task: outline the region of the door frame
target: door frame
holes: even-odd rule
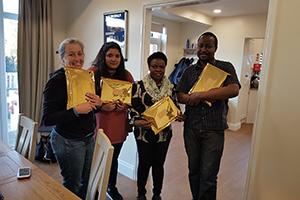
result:
[[[258,119],[263,118],[263,113],[265,112],[265,108],[262,106],[260,106],[260,102],[264,102],[266,98],[265,95],[261,95],[267,93],[267,84],[268,76],[270,72],[269,67],[265,67],[261,70],[264,75],[260,81],[260,86],[258,90],[258,109],[256,115],[256,121],[253,126],[252,141],[250,152],[250,157],[248,165],[248,170],[246,182],[243,199],[246,200],[251,200],[252,194],[254,190],[255,185],[253,184],[254,180],[253,173],[254,175],[256,170],[255,168],[257,160],[256,160],[259,150],[258,151],[259,146],[260,136],[257,132],[261,120]],[[142,38],[143,38],[141,46],[142,51],[141,56],[141,66],[145,66],[145,59],[149,54],[149,48],[150,38],[149,36],[151,28],[149,25],[152,16],[151,11],[152,8],[156,7],[177,6],[185,3],[194,2],[198,1],[190,1],[178,0],[180,1],[165,3],[166,2],[150,3],[143,3],[143,10],[142,33]],[[269,5],[265,36],[265,43],[263,52],[264,54],[263,66],[269,66],[271,61],[271,53],[273,41],[273,37],[275,33],[276,13],[277,15],[278,0],[269,0]],[[144,67],[141,71],[143,77],[147,71]]]

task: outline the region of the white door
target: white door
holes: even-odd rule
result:
[[[249,114],[253,115],[253,113],[248,113],[248,111],[255,112],[256,110],[257,105],[256,100],[251,99],[251,102],[249,102],[250,86],[250,80],[252,73],[252,68],[254,61],[255,63],[256,55],[257,53],[261,53],[263,49],[263,45],[264,39],[260,38],[246,38],[245,41],[244,52],[243,65],[240,78],[241,88],[239,95],[240,95],[240,101],[239,105],[240,109],[240,118],[242,122],[254,123],[253,122],[254,119],[249,121],[250,120],[246,117],[250,115]],[[248,108],[250,104],[251,108]]]

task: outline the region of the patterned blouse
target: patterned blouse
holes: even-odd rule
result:
[[[174,102],[177,106],[179,108],[177,101],[174,87],[166,77],[163,78],[162,84],[159,88],[154,80],[149,76],[151,75],[146,75],[143,80],[134,83],[132,91],[132,106],[130,110],[131,124],[134,124],[134,120],[141,118],[141,114],[148,108],[158,101],[167,96],[170,96]],[[134,133],[137,140],[141,140],[150,143],[154,143],[163,142],[172,137],[172,133],[171,126],[168,126],[163,130],[159,133],[155,135],[151,129],[147,129],[140,127],[134,127]]]

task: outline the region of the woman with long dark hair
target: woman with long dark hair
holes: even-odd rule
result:
[[[122,200],[123,198],[117,189],[116,184],[117,180],[118,164],[118,158],[123,144],[128,134],[128,113],[126,105],[119,101],[111,101],[102,105],[100,112],[96,114],[97,124],[97,129],[102,128],[104,132],[109,138],[114,148],[114,151],[112,163],[107,192],[113,200]],[[99,51],[96,57],[92,63],[93,67],[91,69],[95,71],[95,75],[96,89],[98,95],[102,94],[101,93],[100,81],[102,77],[133,82],[133,78],[129,71],[125,70],[124,58],[122,54],[120,46],[114,42],[108,42],[103,45]]]

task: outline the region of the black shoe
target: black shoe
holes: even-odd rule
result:
[[[162,200],[161,196],[159,195],[153,195],[152,200]]]
[[[138,195],[137,198],[137,200],[147,200],[145,195]]]
[[[113,188],[113,189],[108,188],[107,193],[112,200],[123,200],[123,199],[122,195],[118,192],[117,188]]]

